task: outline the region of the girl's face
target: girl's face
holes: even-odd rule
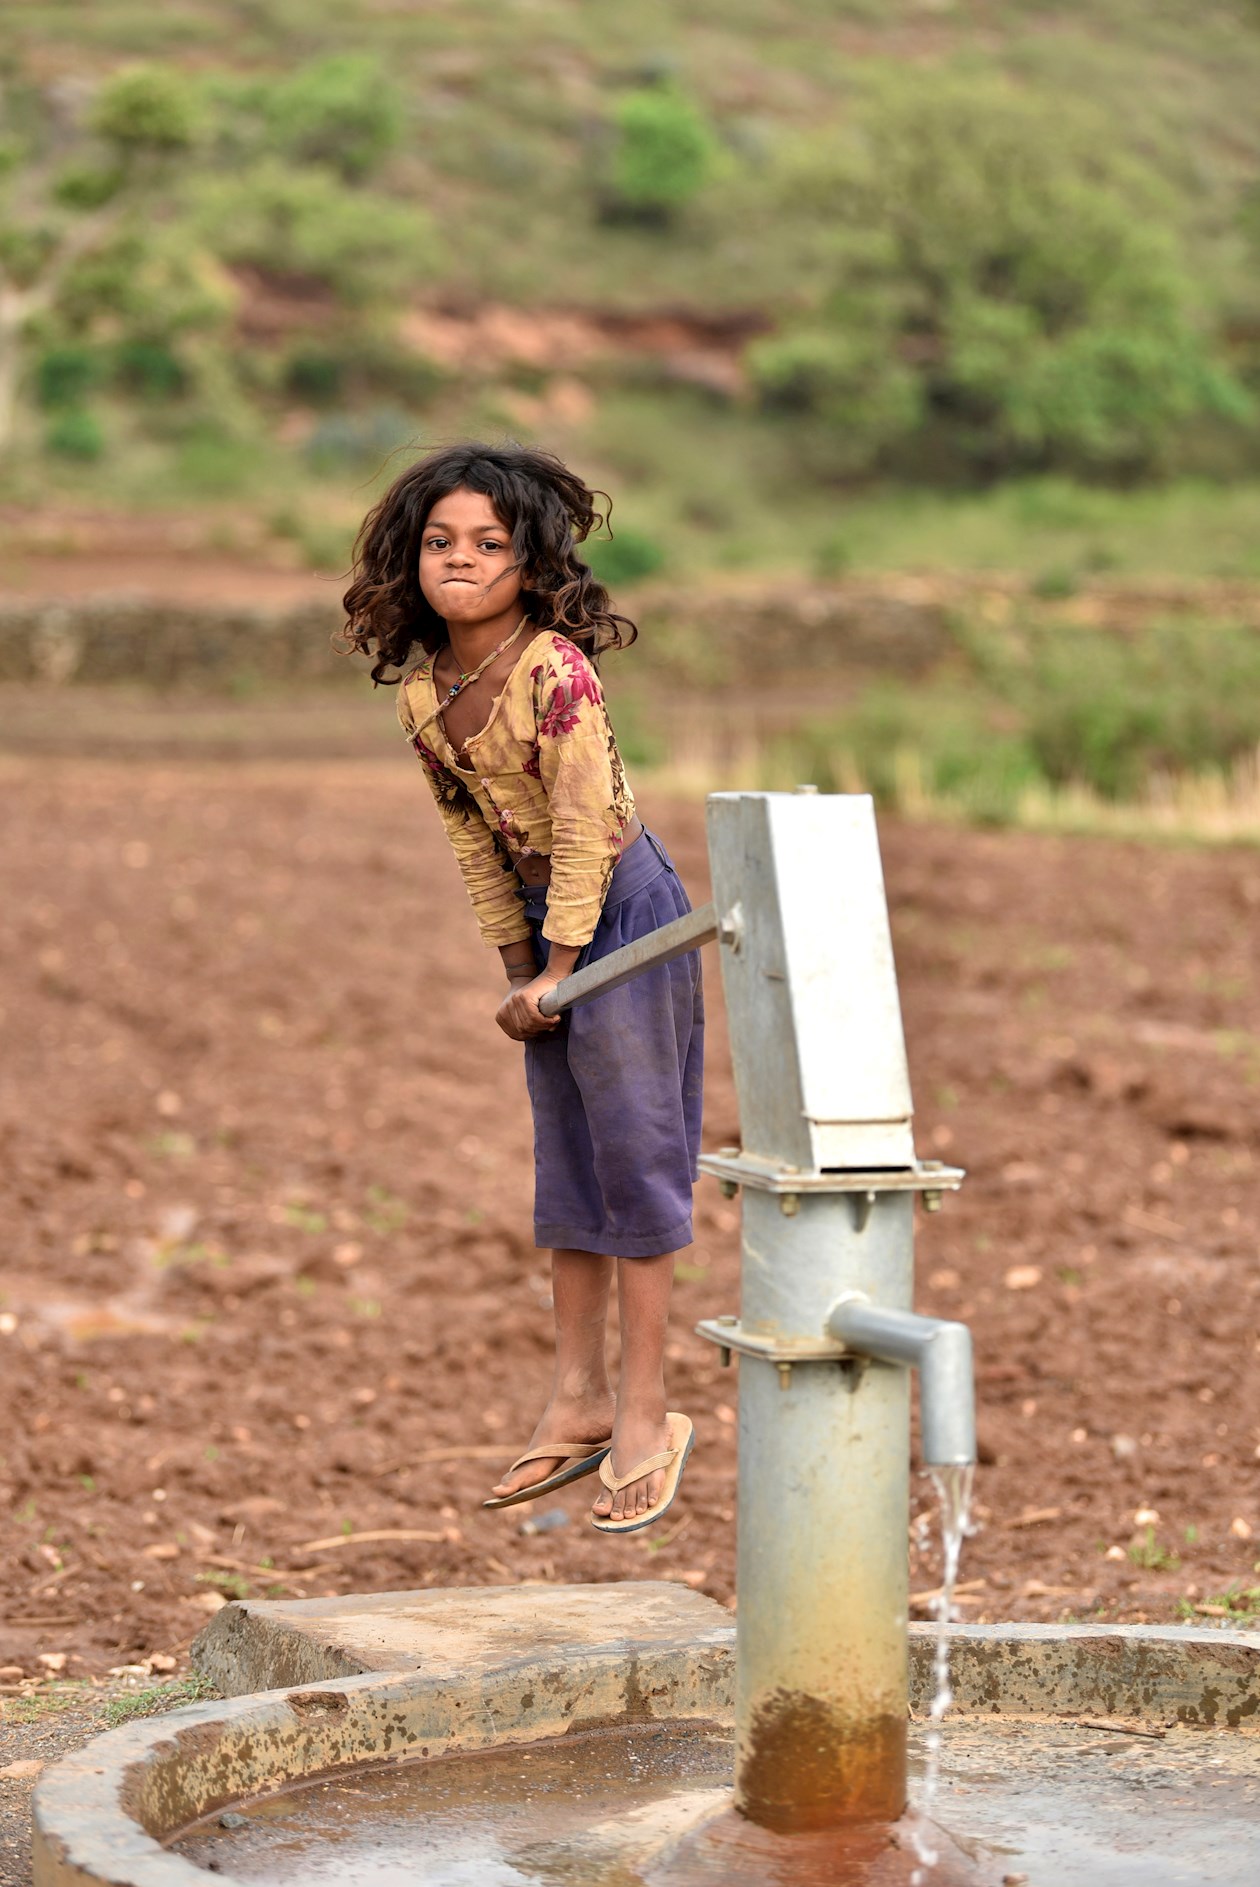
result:
[[[509,613],[517,603],[522,585],[510,534],[486,495],[461,488],[437,500],[423,528],[419,559],[419,583],[425,599],[440,617],[469,627]]]

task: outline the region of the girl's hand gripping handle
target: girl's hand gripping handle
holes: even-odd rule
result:
[[[530,1037],[554,1031],[563,1019],[559,1016],[545,1017],[538,1008],[542,997],[570,975],[579,956],[581,947],[551,943],[549,947],[547,967],[539,974],[533,968],[508,959],[505,952],[505,965],[512,988],[495,1015],[498,1025],[512,1040],[523,1041]]]
[[[496,1023],[511,1039],[524,1042],[529,1037],[552,1032],[560,1025],[561,1017],[544,1017],[539,1010],[539,1002],[543,995],[564,980],[563,974],[549,969],[527,979],[519,978],[513,980],[513,986],[496,1013]]]

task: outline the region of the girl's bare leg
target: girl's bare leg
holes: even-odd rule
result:
[[[613,1425],[614,1399],[607,1372],[605,1347],[608,1304],[614,1264],[613,1258],[569,1249],[557,1249],[552,1252],[552,1289],[556,1336],[556,1356],[550,1397],[528,1446],[540,1446],[550,1440],[580,1442],[606,1441]],[[561,1466],[560,1457],[530,1461],[514,1474],[507,1475],[492,1490],[499,1497],[547,1478]]]
[[[618,1289],[621,1341],[621,1363],[613,1429],[612,1467],[616,1474],[628,1472],[638,1462],[669,1447],[663,1367],[665,1341],[675,1255],[670,1253],[655,1257],[618,1260]],[[603,1489],[592,1506],[596,1517],[620,1517],[646,1513],[659,1498],[665,1476],[658,1470],[612,1495]]]

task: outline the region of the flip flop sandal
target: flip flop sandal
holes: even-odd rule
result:
[[[531,1461],[560,1458],[567,1464],[548,1477],[503,1497],[494,1497],[482,1502],[484,1509],[497,1510],[534,1499],[561,1488],[599,1468],[610,1450],[612,1441],[580,1444],[563,1441],[538,1446],[524,1453],[513,1462],[506,1473],[510,1474]]]
[[[626,1474],[618,1475],[613,1470],[609,1451],[599,1465],[599,1478],[606,1489],[614,1494],[631,1483],[659,1469],[667,1470],[660,1498],[646,1513],[625,1518],[592,1518],[591,1524],[599,1531],[610,1534],[624,1534],[645,1528],[662,1518],[672,1503],[678,1490],[683,1470],[694,1445],[694,1428],[688,1417],[676,1412],[668,1412],[666,1419],[670,1432],[671,1447],[642,1461]]]

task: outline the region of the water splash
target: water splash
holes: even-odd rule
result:
[[[929,1473],[938,1494],[943,1556],[940,1592],[933,1604],[936,1625],[933,1661],[933,1693],[925,1742],[926,1760],[921,1798],[912,1829],[912,1840],[919,1865],[911,1875],[911,1887],[925,1887],[927,1870],[935,1866],[941,1856],[931,1837],[932,1820],[939,1788],[942,1739],[939,1725],[953,1702],[949,1673],[950,1626],[953,1621],[953,1601],[963,1541],[970,1531],[970,1514],[975,1467],[968,1465],[931,1466]]]

